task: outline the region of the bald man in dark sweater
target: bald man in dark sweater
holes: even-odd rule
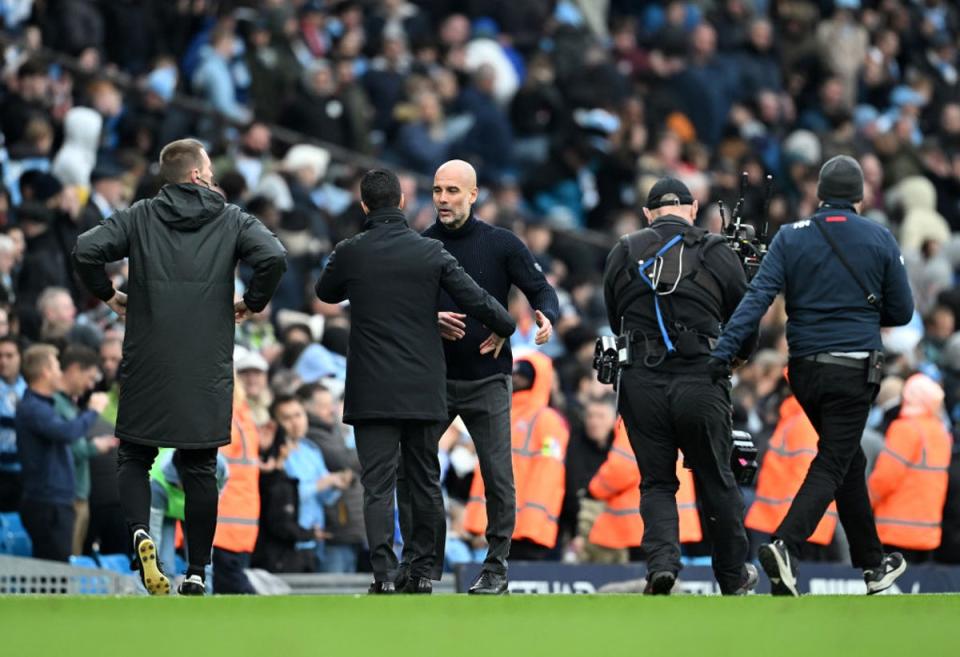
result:
[[[507,591],[507,562],[516,514],[512,465],[510,408],[512,393],[511,376],[513,361],[509,344],[474,319],[466,316],[447,294],[440,292],[438,318],[446,356],[448,409],[451,422],[459,415],[464,422],[475,445],[486,492],[488,554],[481,573],[468,591],[473,594],[501,594]],[[468,162],[453,160],[442,165],[435,174],[433,198],[438,215],[437,221],[422,234],[441,241],[446,249],[475,281],[506,307],[510,289],[513,284],[525,294],[536,314],[536,344],[542,345],[550,339],[560,309],[557,295],[524,243],[512,232],[479,221],[470,210],[478,195],[475,170]],[[439,580],[442,570],[446,525],[438,527],[434,578]],[[397,488],[401,501],[401,532],[409,537],[413,521],[403,501],[405,485],[402,478]],[[403,563],[409,563],[415,555],[405,549]],[[398,587],[415,592],[406,581],[398,581]],[[503,344],[498,356],[494,350]]]

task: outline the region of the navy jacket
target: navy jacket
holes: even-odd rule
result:
[[[72,504],[75,496],[74,469],[72,454],[72,442],[84,438],[99,415],[91,410],[83,411],[72,420],[65,420],[55,411],[53,398],[43,396],[28,388],[17,407],[15,420],[18,452],[23,471],[24,498],[34,501],[55,504]]]
[[[910,321],[915,308],[902,257],[896,241],[887,229],[844,208],[822,207],[813,217],[782,227],[774,238],[758,272],[737,309],[725,328],[713,355],[727,362],[736,354],[743,341],[751,334],[778,293],[784,291],[788,318],[787,336],[791,358],[821,353],[882,350],[880,327],[904,325]],[[879,295],[878,307],[871,306],[856,281],[839,260],[822,234],[812,222],[821,222],[872,293]]]

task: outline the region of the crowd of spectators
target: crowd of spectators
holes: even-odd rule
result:
[[[290,266],[269,309],[237,329],[237,375],[261,433],[265,508],[277,542],[260,562],[287,569],[356,568],[363,535],[352,433],[339,419],[350,309],[318,302],[311,288],[333,245],[363,227],[358,192],[361,156],[374,156],[401,170],[409,224],[422,231],[435,217],[427,182],[438,164],[455,156],[469,160],[478,170],[482,191],[474,210],[479,219],[511,229],[524,240],[561,296],[561,317],[544,351],[555,360],[553,403],[570,424],[566,501],[554,557],[577,560],[577,497],[610,450],[615,418],[609,389],[597,383],[590,367],[595,337],[608,331],[599,286],[605,256],[617,237],[642,227],[641,203],[654,180],[667,174],[684,180],[701,206],[699,223],[719,231],[718,201],[734,205],[741,170],[749,176],[742,216],[770,233],[815,210],[818,166],[838,152],[857,156],[866,174],[864,214],[888,227],[901,243],[918,309],[912,324],[884,332],[889,374],[865,440],[879,442],[898,411],[901,381],[921,371],[943,386],[948,426],[960,421],[960,286],[955,286],[960,260],[960,9],[950,0],[524,0],[297,0],[96,2],[92,0],[0,0],[4,41],[0,103],[0,334],[0,409],[0,495],[9,510],[19,465],[12,417],[28,383],[19,377],[19,351],[34,341],[100,352],[98,391],[114,392],[124,326],[79,286],[68,257],[78,234],[158,189],[156,158],[164,143],[192,134],[205,142],[225,197],[259,217],[288,248]],[[784,398],[785,313],[781,303],[765,319],[761,351],[735,376],[735,425],[751,430],[764,450]],[[90,479],[87,551],[128,552],[118,511],[109,439],[86,449]],[[475,460],[468,434],[455,425],[441,443],[450,517],[451,553],[471,560],[482,543],[461,528]],[[944,518],[943,559],[960,563],[960,479],[954,465]],[[514,347],[533,347],[535,325],[523,295],[516,295],[509,309],[519,322]],[[116,409],[113,403],[86,435],[104,437]],[[768,173],[776,178],[767,216],[760,183]],[[301,564],[294,547],[313,543],[314,564]],[[316,496],[290,486],[290,475],[307,477]],[[127,272],[120,262],[111,271],[119,287]],[[185,98],[202,101],[211,111],[195,112]],[[290,517],[288,503],[299,492],[299,512]]]

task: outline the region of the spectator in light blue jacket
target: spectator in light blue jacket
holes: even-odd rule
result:
[[[325,526],[324,507],[331,505],[339,499],[342,491],[350,486],[353,476],[350,470],[331,473],[326,466],[322,452],[312,441],[305,439],[309,426],[307,413],[301,401],[294,395],[277,395],[271,406],[271,416],[290,441],[291,449],[284,465],[286,473],[299,482],[299,524],[301,528],[321,533]],[[323,541],[311,540],[297,544],[297,549],[314,555],[312,560],[316,563],[323,562]],[[310,559],[306,557],[305,562],[309,563]]]
[[[210,44],[202,56],[202,60],[192,79],[193,88],[210,102],[216,110],[231,120],[243,123],[249,122],[252,117],[250,110],[237,101],[235,83],[230,68],[230,63],[233,56],[235,43],[233,32],[223,29],[212,32]]]

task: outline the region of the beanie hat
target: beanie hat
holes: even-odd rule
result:
[[[818,198],[823,201],[838,201],[857,202],[863,199],[863,189],[864,179],[863,172],[858,162],[852,157],[845,155],[838,155],[827,161],[820,170],[817,191]]]

